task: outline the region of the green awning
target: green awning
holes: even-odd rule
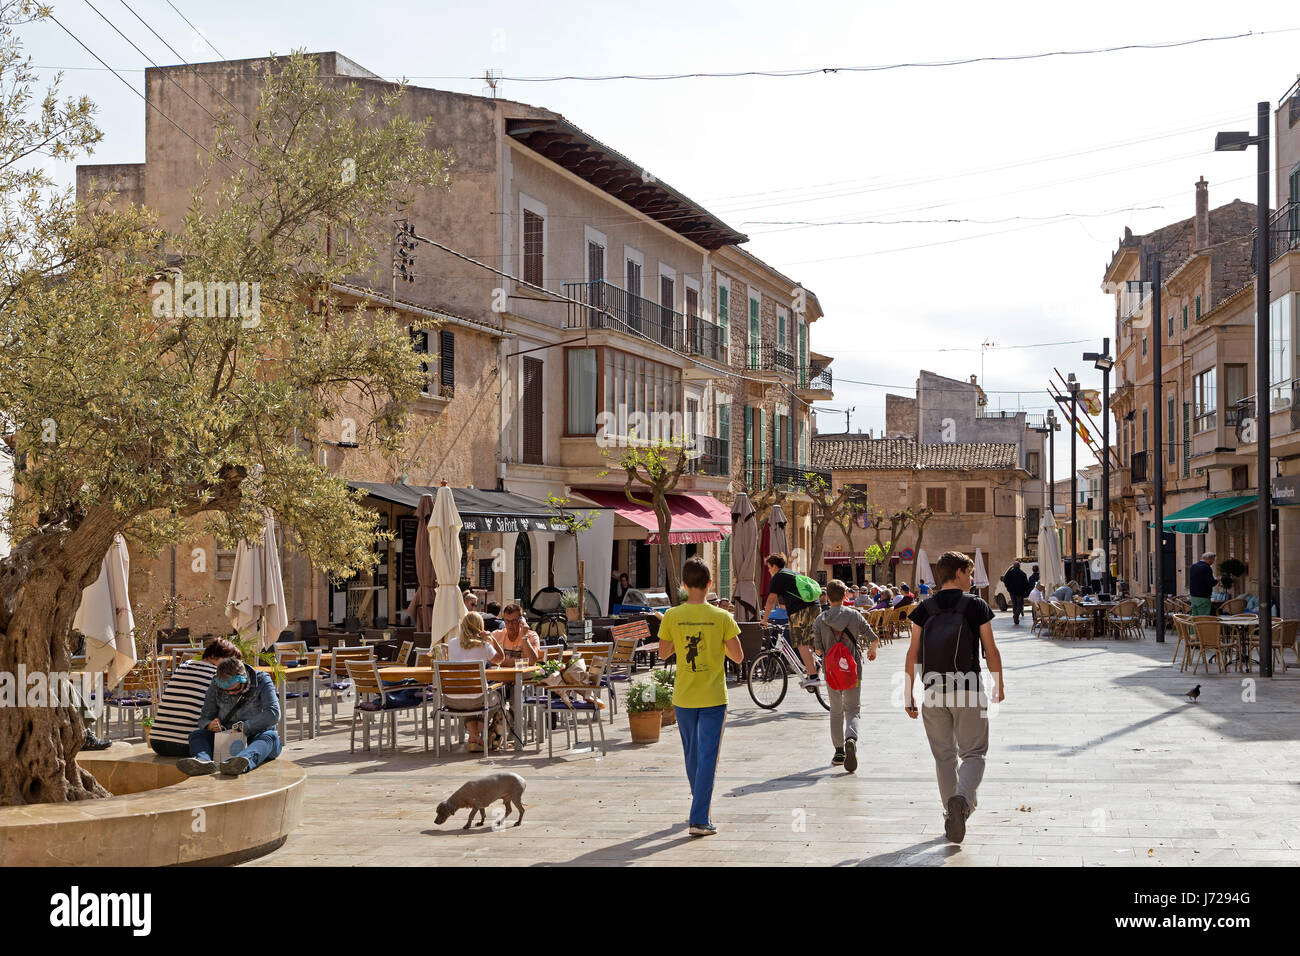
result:
[[[1209,520],[1257,503],[1257,495],[1244,496],[1218,497],[1208,498],[1164,517],[1163,522],[1165,530],[1183,534],[1203,534],[1207,532]]]

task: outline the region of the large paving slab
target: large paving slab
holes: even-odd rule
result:
[[[1271,865],[1300,863],[1300,841],[1291,825],[1300,797],[1300,667],[1266,681],[1256,675],[1184,674],[1171,665],[1173,643],[1096,641],[1052,642],[999,614],[994,627],[1007,670],[1007,700],[993,714],[987,772],[964,844],[957,848],[944,839],[934,771],[921,725],[898,707],[906,642],[886,646],[864,675],[860,765],[855,776],[832,767],[827,715],[810,695],[794,687],[776,712],[756,708],[742,685],[733,688],[712,810],[721,833],[703,840],[686,835],[688,796],[677,729],[667,727],[656,745],[632,745],[622,710],[606,730],[610,749],[535,755],[532,748],[497,759],[459,753],[436,761],[404,723],[397,755],[348,751],[348,722],[343,715],[316,740],[288,742],[285,754],[309,772],[302,824],[281,848],[251,865],[679,865],[683,864],[1124,866]],[[498,768],[516,770],[528,780],[525,823],[519,828],[460,830],[464,816],[435,827],[434,806],[468,778]],[[1200,703],[1189,703],[1183,695],[1199,682]]]

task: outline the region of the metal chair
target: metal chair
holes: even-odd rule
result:
[[[375,661],[374,647],[336,647],[332,653],[328,678],[324,689],[330,693],[331,713],[331,724],[335,723],[337,718],[337,704],[341,698],[346,698],[351,691],[355,700],[354,688],[346,665],[348,661]]]
[[[398,711],[422,712],[424,721],[424,749],[428,751],[428,697],[421,692],[418,701],[395,705],[389,696],[398,688],[386,687],[380,676],[374,659],[364,660],[348,658],[343,661],[349,677],[357,695],[357,702],[354,711],[350,741],[350,752],[355,752],[356,727],[359,720],[364,720],[364,743],[366,751],[370,749],[370,721],[377,717],[381,723],[377,750],[383,755],[384,717],[387,714],[393,750],[397,748],[397,731],[396,720]]]
[[[500,682],[488,683],[486,676],[486,663],[482,661],[450,661],[434,660],[433,665],[433,684],[436,699],[434,715],[438,723],[435,733],[435,755],[440,757],[442,720],[449,717],[461,721],[479,719],[483,721],[483,753],[485,758],[491,753],[491,731],[490,714],[498,710],[504,715],[504,704],[500,690],[504,686]],[[461,709],[450,705],[449,697],[472,698],[482,696],[482,709]]]

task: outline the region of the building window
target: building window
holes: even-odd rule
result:
[[[521,195],[521,237],[522,275],[525,281],[539,287],[544,286],[545,238],[546,206],[531,199]]]
[[[1212,367],[1193,377],[1194,428],[1197,433],[1215,428],[1217,420],[1216,369]]]
[[[1144,335],[1142,339],[1141,346],[1141,355],[1146,358],[1148,350],[1147,336]]]
[[[968,513],[986,513],[986,489],[983,487],[967,487],[965,490],[965,511]]]
[[[453,332],[445,329],[439,331],[439,395],[445,398],[450,398],[454,396],[455,373],[455,340]]]
[[[1149,449],[1148,438],[1148,409],[1144,407],[1142,411],[1142,451],[1145,456]]]
[[[1197,294],[1195,301],[1195,315],[1197,320],[1201,319],[1202,313],[1201,296]]]
[[[1270,307],[1270,361],[1269,366],[1270,410],[1288,407],[1291,403],[1292,356],[1291,351],[1292,327],[1292,295],[1286,295],[1274,301]]]
[[[1248,466],[1233,466],[1231,473],[1231,488],[1235,491],[1241,491],[1248,490],[1249,486],[1249,471]]]
[[[409,330],[413,351],[423,356],[427,356],[429,352],[429,336],[427,331],[411,326]],[[430,366],[427,361],[421,360],[420,369],[424,379],[424,383],[421,388],[421,394],[430,394],[430,381],[429,376]]]
[[[1191,433],[1191,403],[1183,402],[1183,459],[1182,464],[1183,478],[1190,477]]]
[[[568,391],[566,433],[572,435],[592,435],[596,433],[597,393],[597,349],[567,349],[567,387]]]
[[[1188,308],[1185,304],[1182,308],[1182,327],[1185,331],[1189,327]]]
[[[543,426],[542,419],[544,398],[543,381],[544,364],[542,360],[529,356],[523,356],[522,376],[523,390],[522,400],[523,414],[523,425],[522,448],[523,462],[527,464],[542,464],[543,450]]]
[[[944,513],[947,511],[946,500],[946,487],[929,487],[925,489],[926,501],[926,506],[936,513]]]
[[[749,325],[748,337],[750,352],[750,367],[755,368],[760,367],[761,341],[761,306],[760,301],[756,294],[751,292],[749,299]]]
[[[1026,469],[1033,478],[1040,478],[1040,467],[1041,453],[1036,451],[1030,451],[1026,453]]]
[[[595,381],[595,365],[604,364],[604,391],[602,407],[593,410],[603,433],[652,441],[669,440],[673,437],[673,421],[683,412],[683,397],[680,371],[615,349],[603,348],[603,360],[594,360],[592,368],[592,403],[599,397]],[[571,407],[575,400],[573,380],[571,376],[569,400]],[[596,350],[577,349],[570,352],[592,352]]]
[[[1166,439],[1167,449],[1167,463],[1173,466],[1176,462],[1176,396],[1172,395],[1167,398],[1167,435]]]
[[[729,303],[729,290],[727,286],[719,284],[718,289],[718,301],[717,322],[719,326],[722,345],[725,352],[728,342],[730,320]]]
[[[1169,340],[1172,341],[1175,334],[1175,314],[1171,312],[1168,318],[1167,327]]]
[[[1247,397],[1246,386],[1247,366],[1243,364],[1229,364],[1225,367],[1225,410],[1236,407],[1238,403]]]

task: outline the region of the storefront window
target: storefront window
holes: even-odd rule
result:
[[[568,359],[568,402],[567,433],[577,435],[596,434],[597,390],[597,349],[569,349],[567,353]]]

